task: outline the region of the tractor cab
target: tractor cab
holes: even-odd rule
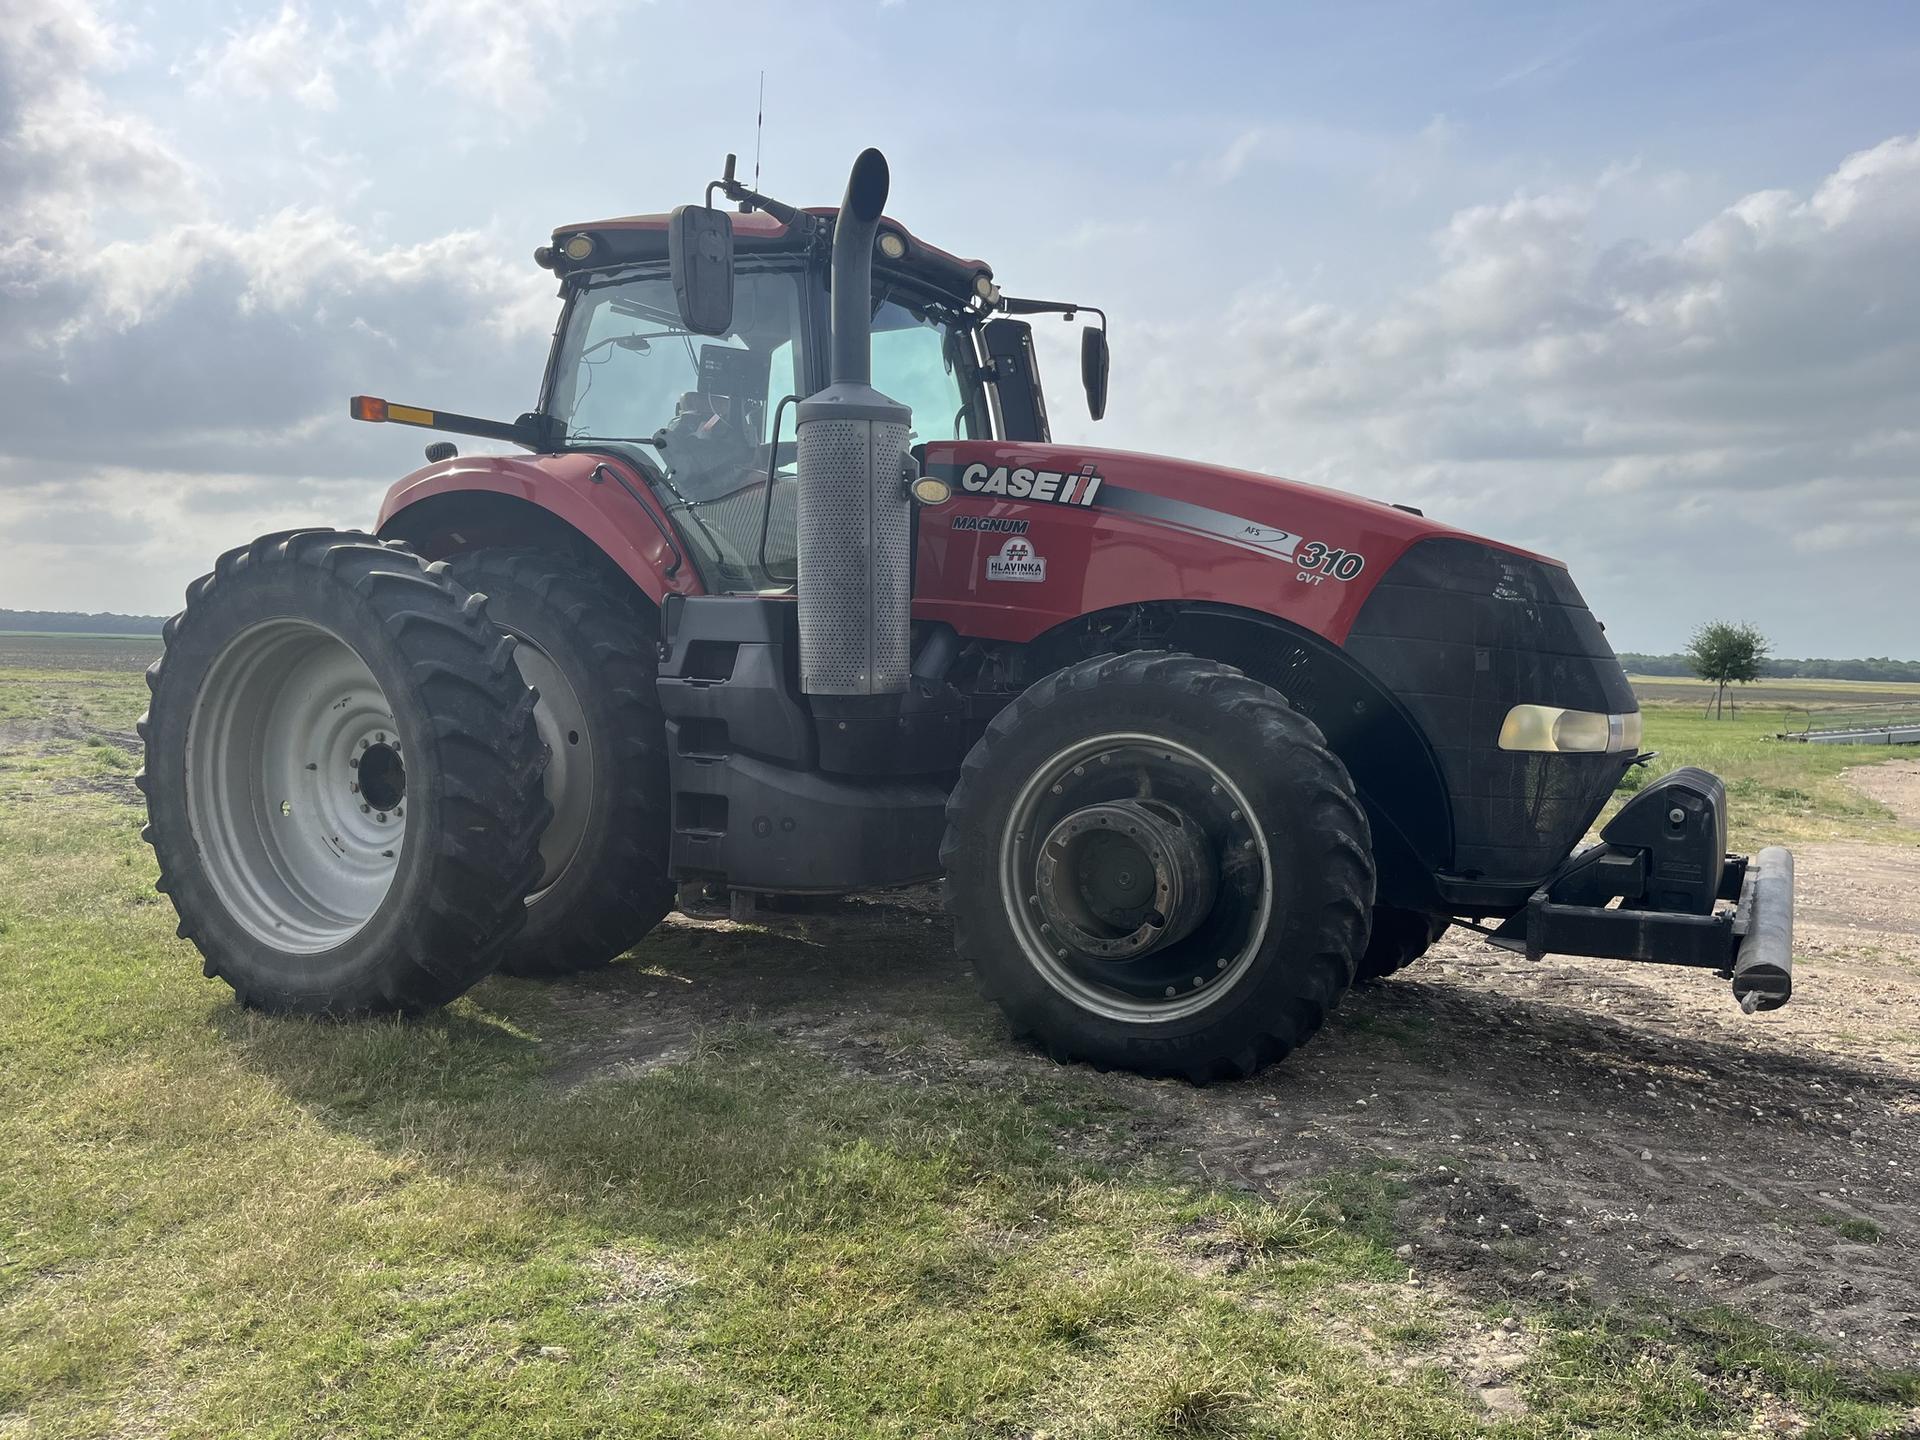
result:
[[[561,277],[564,306],[537,411],[547,427],[543,449],[613,452],[643,474],[689,546],[706,589],[719,594],[784,589],[796,583],[796,402],[825,388],[831,377],[831,238],[836,209],[794,210],[736,187],[739,211],[703,210],[710,225],[723,226],[731,303],[709,334],[692,329],[679,301],[687,278],[674,272],[674,215],[643,215],[561,227],[535,259]],[[873,386],[911,409],[910,446],[950,440],[1050,440],[1029,323],[1000,312],[1013,305],[1072,315],[1082,307],[1003,300],[986,263],[952,256],[883,218],[872,255],[871,362]]]
[[[690,545],[710,591],[784,588],[795,576],[795,401],[824,387],[827,344],[825,271],[806,246],[787,252],[755,256],[735,273],[733,314],[722,333],[701,336],[682,327],[665,258],[568,275],[566,304],[539,408],[551,418],[555,448],[614,451],[644,475]],[[905,279],[879,276],[875,286],[873,353],[876,383],[914,410],[914,441],[992,437],[993,421],[976,351],[977,317],[956,297]]]

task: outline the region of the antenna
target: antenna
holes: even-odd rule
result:
[[[756,142],[754,176],[754,189],[759,190],[761,163],[761,141],[764,124],[764,85],[765,73],[764,69],[760,72],[756,122]]]

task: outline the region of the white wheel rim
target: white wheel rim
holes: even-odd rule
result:
[[[1047,984],[1079,1007],[1109,1020],[1130,1024],[1158,1024],[1185,1019],[1216,1004],[1232,991],[1254,962],[1271,919],[1273,866],[1265,835],[1252,806],[1234,779],[1199,751],[1162,737],[1139,733],[1113,733],[1089,737],[1061,751],[1035,769],[1013,801],[1000,843],[999,878],[1004,907],[1016,938],[1029,962]],[[1043,932],[1024,861],[1030,850],[1028,829],[1039,796],[1100,754],[1131,747],[1149,750],[1204,772],[1228,799],[1247,826],[1246,841],[1263,879],[1247,942],[1234,953],[1216,957],[1214,967],[1197,978],[1193,989],[1152,1000],[1141,1000],[1095,982],[1066,963]]]
[[[337,635],[307,621],[281,618],[248,628],[232,641],[209,669],[191,716],[186,754],[187,816],[214,890],[231,916],[272,950],[309,955],[333,948],[360,931],[386,898],[398,867],[409,807],[405,766],[413,746],[396,725],[391,705],[361,657]]]
[[[539,737],[550,755],[542,784],[554,814],[540,840],[543,874],[528,903],[535,903],[562,878],[577,856],[592,813],[596,772],[595,757],[583,706],[575,690],[549,655],[521,632],[509,630],[517,639],[514,658],[523,680],[536,691],[535,722]]]

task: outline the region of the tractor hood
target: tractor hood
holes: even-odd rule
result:
[[[927,467],[951,480],[957,499],[971,498],[1123,515],[1214,539],[1233,546],[1293,558],[1299,542],[1321,541],[1360,556],[1365,569],[1379,572],[1417,541],[1438,537],[1464,538],[1558,566],[1556,560],[1430,519],[1410,508],[1263,473],[1147,453],[1056,444],[957,442],[927,446]]]

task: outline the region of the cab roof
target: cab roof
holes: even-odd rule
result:
[[[553,230],[552,249],[541,263],[565,278],[582,273],[665,259],[670,216],[662,212],[563,225]],[[992,268],[984,261],[960,257],[921,240],[892,218],[882,216],[879,232],[899,236],[906,244],[905,254],[896,261],[876,253],[875,268],[907,274],[963,298],[973,296],[978,277],[992,278]],[[764,211],[728,211],[737,253],[795,253],[807,243],[802,228],[782,221]],[[564,247],[571,238],[582,235],[590,237],[595,246],[583,260],[568,259]],[[825,222],[823,235],[830,235],[838,207],[808,207],[802,212]]]

